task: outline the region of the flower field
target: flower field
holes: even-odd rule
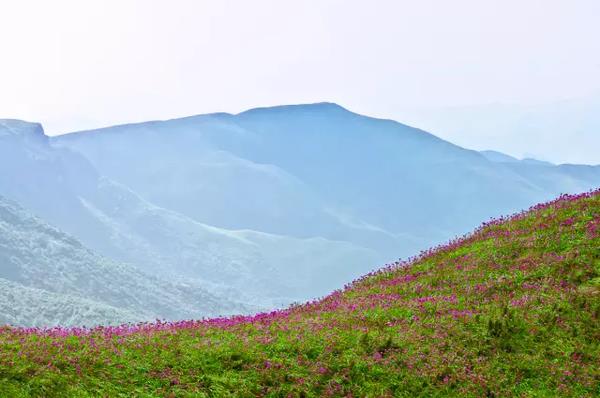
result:
[[[25,329],[0,326],[0,397],[133,397],[230,397],[509,397],[595,397],[600,395],[600,190],[576,196],[564,196],[516,215],[486,223],[471,234],[408,260],[391,264],[352,283],[322,299],[283,310],[251,316],[87,329]]]

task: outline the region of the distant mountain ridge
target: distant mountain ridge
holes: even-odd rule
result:
[[[338,278],[351,278],[371,268],[379,256],[374,251],[341,242],[320,239],[302,239],[250,231],[233,231],[206,225],[174,211],[157,206],[141,197],[129,188],[101,175],[85,157],[73,150],[51,146],[47,139],[32,141],[26,138],[28,131],[35,131],[39,125],[13,121],[3,121],[0,127],[11,128],[11,134],[0,135],[0,164],[5,172],[0,177],[0,194],[10,197],[62,230],[76,237],[88,247],[116,261],[134,264],[143,272],[163,280],[185,284],[191,289],[208,290],[223,300],[224,308],[229,308],[226,300],[248,303],[234,308],[242,312],[249,308],[268,308],[324,294],[332,287],[331,280],[314,281],[313,277],[319,268],[337,269]],[[197,311],[183,311],[171,314],[170,319],[211,315],[217,313],[222,306],[215,300],[214,310],[207,306],[199,306]],[[297,260],[293,278],[289,278],[286,269],[293,258],[287,253],[303,253],[304,257]],[[339,269],[341,262],[347,269]],[[22,134],[12,134],[20,129]]]
[[[309,236],[320,235],[359,243],[388,240],[390,236],[409,234],[425,248],[434,236],[439,241],[472,228],[480,219],[517,210],[530,204],[548,199],[562,192],[584,191],[597,185],[600,180],[600,168],[584,171],[581,176],[555,168],[550,172],[556,180],[531,178],[534,165],[526,162],[513,166],[491,162],[482,154],[459,147],[423,131],[389,120],[371,118],[351,112],[336,104],[320,103],[252,109],[235,115],[213,114],[113,127],[71,134],[52,138],[53,144],[80,151],[104,174],[131,187],[142,195],[159,204],[213,225],[229,228],[250,228],[268,232]],[[252,186],[246,188],[248,166],[233,170],[234,163],[273,168],[286,178],[281,181],[265,181],[265,175],[255,175]],[[409,254],[415,249],[414,243],[405,249],[402,241],[393,240],[386,243],[395,247],[390,252]],[[238,204],[239,195],[256,203],[270,203],[266,209]],[[437,227],[421,223],[432,215],[432,210],[437,214]],[[283,194],[291,179],[302,183]],[[348,219],[353,226],[366,225],[371,227],[348,229]],[[462,214],[459,219],[448,219],[448,214]],[[292,225],[291,221],[298,213],[303,217]],[[198,159],[216,159],[207,164]],[[223,164],[228,174],[221,175]],[[471,201],[486,201],[486,206]],[[153,159],[152,165],[147,165],[146,159]],[[216,162],[222,166],[216,170],[213,166]],[[279,194],[281,199],[268,201]],[[204,178],[211,182],[203,186]],[[410,208],[410,212],[395,211]]]
[[[160,280],[146,275],[133,267],[104,258],[84,247],[79,241],[44,222],[16,204],[0,196],[0,283],[3,287],[0,297],[0,321],[21,325],[37,326],[119,323],[166,318],[201,317],[211,313],[215,315],[242,312],[246,311],[243,305],[228,301],[223,297],[216,297],[203,290]]]
[[[522,156],[534,158],[543,154],[552,158],[554,163],[579,163],[599,165],[600,160],[594,147],[598,142],[595,138],[600,130],[600,91],[579,97],[530,105],[520,104],[497,103],[439,108],[431,107],[399,110],[402,119],[418,125],[427,130],[445,137],[456,137],[462,141],[456,143],[480,148],[487,147],[502,151],[517,150],[524,154],[536,154]]]
[[[556,166],[553,163],[545,161],[529,158],[518,159],[512,156],[503,153],[498,151],[490,150],[484,150],[479,152],[489,160],[494,162],[507,163],[516,163],[521,162],[529,164],[541,165],[548,166]]]
[[[158,279],[207,291],[210,295],[248,304],[252,308],[270,308],[321,296],[380,264],[414,254],[420,250],[470,230],[482,220],[522,209],[565,192],[582,192],[600,185],[600,166],[555,165],[525,160],[496,161],[481,153],[456,146],[429,133],[391,120],[377,119],[357,114],[333,103],[317,103],[252,109],[238,114],[216,113],[163,121],[130,124],[46,138],[40,125],[13,120],[0,120],[0,192],[108,259],[133,265],[144,273]]]
[[[23,137],[32,138],[37,137],[44,140],[48,138],[45,134],[42,125],[39,123],[29,122],[16,119],[0,119],[0,136],[4,136]]]

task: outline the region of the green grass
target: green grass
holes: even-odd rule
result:
[[[334,397],[600,397],[600,194],[596,193],[576,197],[565,197],[507,220],[482,227],[469,236],[407,262],[382,269],[321,300],[271,314],[241,319],[188,322],[86,331],[74,329],[47,331],[0,328],[0,397],[172,396],[177,397]]]

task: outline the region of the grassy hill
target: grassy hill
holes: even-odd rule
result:
[[[600,191],[576,196],[565,196],[509,218],[488,222],[470,235],[406,261],[390,265],[320,300],[280,311],[252,316],[172,323],[143,324],[91,329],[0,329],[0,396],[112,396],[186,396],[209,397],[234,396],[316,397],[337,396],[356,397],[415,396],[498,397],[512,396],[535,397],[591,397],[600,395]]]

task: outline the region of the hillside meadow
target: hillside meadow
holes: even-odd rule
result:
[[[28,329],[7,326],[0,328],[0,396],[15,397],[163,397],[509,397],[594,397],[600,395],[600,190],[574,196],[566,195],[513,216],[487,222],[471,234],[407,260],[388,265],[319,300],[268,313],[226,318],[122,325],[117,327]]]

